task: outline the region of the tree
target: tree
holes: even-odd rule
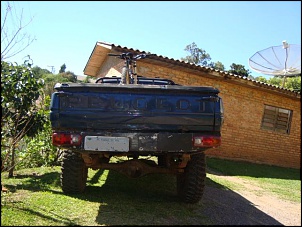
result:
[[[26,33],[22,33],[26,26],[28,26],[32,21],[32,17],[28,22],[24,24],[23,13],[23,8],[19,16],[16,10],[12,10],[13,8],[10,3],[11,2],[6,2],[6,6],[2,6],[2,1],[1,3],[1,61],[5,60],[14,56],[18,54],[28,47],[31,44],[36,40]],[[6,12],[2,12],[3,9]],[[3,19],[2,17],[3,14]]]
[[[213,68],[220,71],[225,71],[225,68],[223,64],[219,61],[218,61],[215,63],[214,64]]]
[[[91,80],[96,79],[94,77],[90,76],[86,76],[83,82],[86,83],[90,83]]]
[[[272,77],[267,81],[269,83],[267,84],[273,85],[279,87],[281,87],[283,79],[279,77],[274,77],[276,76]]]
[[[65,73],[66,67],[65,62],[60,68],[59,73]]]
[[[44,166],[51,166],[60,164],[59,159],[63,150],[59,148],[54,146],[51,139],[53,130],[52,131],[51,123],[49,117],[44,124],[42,129],[33,137],[24,136],[21,144],[27,144],[23,148],[18,150],[18,161],[20,161],[18,166],[15,167],[19,168],[30,168]],[[50,104],[51,98],[47,94],[42,101],[43,103],[40,107],[44,109],[44,115],[49,116],[50,110]]]
[[[54,87],[56,83],[76,82],[77,82],[77,76],[72,72],[68,71],[64,73],[54,74],[51,73],[47,74],[43,74],[42,78],[43,78],[45,82],[44,91],[45,95],[47,95],[51,96],[54,91],[55,93],[55,91]]]
[[[299,75],[295,77],[288,77],[285,82],[284,87],[286,89],[288,89],[294,91],[301,92],[301,76]],[[258,81],[272,85],[276,86],[281,88],[283,85],[283,78],[275,76],[268,79],[265,78],[261,76],[257,77],[256,76],[255,80]]]
[[[193,64],[209,67],[216,69],[220,71],[224,71],[225,69],[224,65],[219,61],[218,61],[215,63],[211,61],[211,59],[210,54],[206,53],[206,51],[202,49],[197,47],[197,46],[194,41],[192,44],[186,46],[185,51],[189,52],[190,55],[188,55],[184,58],[181,58],[181,60],[189,63],[195,63]]]
[[[42,75],[51,74],[51,72],[49,70],[40,68],[41,67],[36,66],[32,68],[32,71],[35,77],[35,78],[39,79],[37,78],[41,78],[44,76]]]
[[[300,75],[293,77],[291,77],[287,78],[285,85],[285,88],[289,89],[294,91],[301,92],[301,73]]]
[[[263,83],[268,83],[267,79],[265,77],[261,76],[257,77],[256,76],[255,80]]]
[[[65,78],[70,82],[75,82],[73,83],[77,82],[77,77],[73,72],[69,71],[66,72],[61,74],[63,78]]]
[[[227,71],[230,73],[244,77],[248,77],[247,78],[250,76],[251,72],[247,69],[245,69],[245,67],[243,65],[239,64],[232,63],[232,65],[230,67],[231,69]]]
[[[46,121],[48,116],[45,116],[37,107],[36,103],[41,94],[42,89],[44,85],[43,80],[36,79],[31,69],[31,65],[29,64],[20,66],[16,64],[8,63],[1,60],[1,105],[2,109],[1,126],[1,158],[9,167],[9,177],[12,177],[15,165],[15,155],[18,144],[24,136],[34,137],[43,126]]]
[[[181,58],[181,60],[189,63],[193,63],[197,65],[206,66],[208,66],[208,62],[210,62],[211,58],[209,54],[204,50],[200,48],[198,48],[194,41],[193,43],[186,46],[185,51],[189,52],[190,55],[188,55],[184,58]]]

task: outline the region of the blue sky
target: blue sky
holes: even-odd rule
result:
[[[185,1],[79,1],[14,1],[10,4],[18,11],[23,10],[23,18],[26,23],[33,16],[32,21],[23,31],[36,38],[35,42],[18,55],[6,60],[23,64],[25,56],[30,55],[35,65],[50,70],[53,65],[56,74],[64,63],[67,65],[66,71],[71,71],[78,75],[84,75],[83,71],[97,41],[103,41],[171,58],[178,59],[187,55],[185,46],[194,42],[211,56],[213,62],[221,61],[228,71],[232,63],[241,64],[251,71],[253,76],[261,76],[249,67],[248,59],[258,51],[274,46],[282,45],[282,41],[286,39],[289,44],[301,44],[301,1]],[[5,9],[1,0],[1,17]]]

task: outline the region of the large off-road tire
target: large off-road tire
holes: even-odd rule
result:
[[[203,153],[198,153],[200,154],[195,154],[191,156],[191,160],[187,163],[187,165],[184,170],[184,173],[178,174],[177,177],[177,193],[181,200],[185,202],[186,203],[198,203],[201,199],[203,195],[204,191],[206,175],[206,165],[205,154]]]
[[[63,154],[63,159],[61,169],[61,185],[63,192],[68,194],[71,193],[81,193],[85,190],[86,186],[87,179],[88,173],[88,167],[86,167],[84,162],[80,154],[69,150],[65,150]]]

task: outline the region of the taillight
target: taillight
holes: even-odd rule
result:
[[[52,141],[53,145],[58,146],[76,146],[80,145],[82,140],[82,136],[78,134],[59,133],[58,133],[53,133],[52,137]]]
[[[194,136],[193,139],[193,146],[196,147],[217,147],[221,145],[221,137],[217,136]]]

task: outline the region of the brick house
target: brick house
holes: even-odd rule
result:
[[[246,161],[262,164],[266,164],[300,169],[301,160],[301,112],[300,93],[281,88],[245,78],[236,75],[189,63],[157,55],[155,55],[137,62],[137,74],[147,77],[157,77],[170,79],[177,83],[182,85],[201,86],[212,86],[218,88],[224,104],[224,123],[222,129],[222,146],[218,148],[212,149],[206,151],[206,155],[226,159]],[[137,54],[146,52],[103,42],[97,42],[89,58],[84,70],[85,75],[92,76],[97,78],[101,77],[120,76],[124,62],[120,59],[108,56],[107,53],[117,53],[130,52]]]

